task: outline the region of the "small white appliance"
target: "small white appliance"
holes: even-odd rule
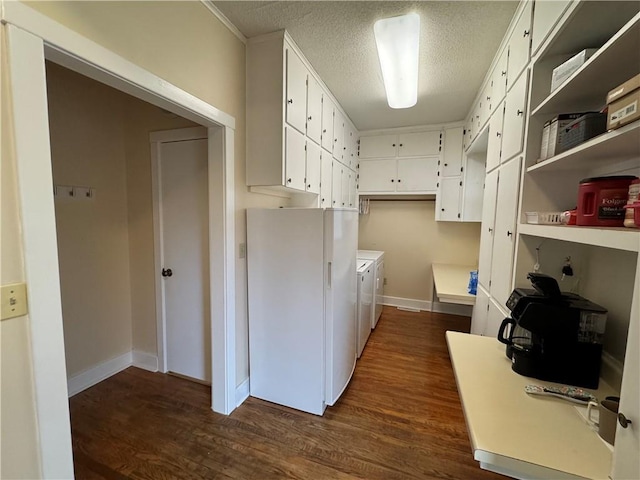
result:
[[[358,359],[361,356],[368,339],[371,332],[371,321],[373,310],[373,299],[374,293],[373,286],[373,270],[375,262],[368,260],[358,260],[357,279],[357,345]]]
[[[275,209],[247,209],[248,314],[249,321],[250,394],[255,397],[321,416],[327,405],[334,405],[350,381],[356,362],[356,258],[358,227],[357,209],[277,208]]]
[[[382,312],[384,289],[384,251],[362,250],[357,250],[357,256],[358,260],[370,260],[374,261],[373,281],[374,285],[374,308],[372,308],[371,319],[371,329],[375,328]]]

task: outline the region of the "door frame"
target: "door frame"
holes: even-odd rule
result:
[[[208,130],[203,127],[185,128],[150,132],[153,212],[154,240],[154,253],[156,305],[157,345],[158,369],[164,373],[168,373],[167,350],[166,316],[165,307],[165,291],[162,279],[163,257],[163,236],[161,212],[162,199],[161,194],[161,179],[160,174],[161,148],[163,144],[184,141],[208,139]],[[213,266],[221,260],[213,242],[212,222],[209,222],[209,245],[210,311],[213,312],[214,279],[212,273]],[[208,206],[210,212],[215,208],[216,193],[212,188],[212,180],[209,175]],[[207,172],[211,171],[214,167],[209,159]],[[208,320],[213,324],[211,316]]]
[[[73,466],[57,248],[45,68],[46,59],[207,127],[209,140],[210,190],[216,192],[214,210],[209,213],[213,227],[210,241],[221,255],[223,261],[213,266],[211,283],[218,286],[212,294],[212,359],[213,363],[212,404],[213,411],[228,414],[236,407],[235,342],[235,246],[234,151],[235,121],[233,117],[19,2],[2,2],[2,34],[7,40],[7,58],[2,60],[8,67],[10,108],[14,131],[14,149],[17,172],[19,208],[22,224],[24,268],[29,290],[29,329],[31,345],[40,470],[43,478],[73,478]]]

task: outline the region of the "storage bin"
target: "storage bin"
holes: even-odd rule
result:
[[[580,117],[569,124],[565,128],[564,135],[560,137],[560,151],[566,151],[594,137],[606,132],[607,120],[607,114],[590,112]]]
[[[526,220],[527,224],[540,224],[559,225],[561,224],[562,212],[525,212]]]
[[[597,177],[584,179],[580,182],[578,198],[577,217],[577,226],[623,227],[629,184],[638,177],[632,176],[612,176],[610,177]]]

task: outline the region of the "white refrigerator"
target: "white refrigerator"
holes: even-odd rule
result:
[[[358,212],[354,209],[277,208],[279,209],[247,209],[247,243],[250,390],[252,396],[321,416],[326,407],[336,402],[350,381],[356,362],[356,257],[358,229]]]

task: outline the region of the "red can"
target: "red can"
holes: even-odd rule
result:
[[[578,198],[577,215],[577,225],[586,226],[623,227],[629,184],[638,177],[632,176],[611,176],[609,177],[597,177],[584,179],[580,182]]]

